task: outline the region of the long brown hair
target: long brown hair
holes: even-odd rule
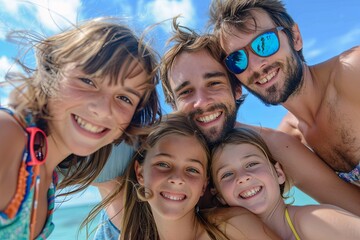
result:
[[[165,98],[165,101],[175,107],[175,97],[173,92],[171,88],[169,76],[175,60],[175,58],[184,52],[196,52],[202,50],[206,50],[210,55],[214,59],[220,63],[225,56],[216,37],[211,34],[205,34],[201,35],[197,33],[193,30],[187,27],[179,25],[177,22],[177,17],[175,17],[172,23],[173,33],[172,37],[167,41],[172,44],[171,48],[166,51],[161,60],[160,69],[161,82]],[[235,75],[228,71],[227,72],[228,76],[231,87],[234,95],[236,88],[240,87],[241,89],[241,84],[238,80]],[[242,95],[240,99],[236,100],[236,104],[237,108],[242,104],[245,99],[246,95]]]
[[[151,132],[146,141],[135,154],[132,163],[127,170],[123,183],[120,188],[123,189],[125,195],[124,204],[123,222],[121,230],[121,239],[144,239],[155,240],[159,239],[156,224],[153,217],[150,206],[147,201],[150,196],[145,196],[144,191],[150,192],[138,184],[135,172],[134,164],[137,160],[141,165],[146,159],[146,154],[148,150],[155,146],[160,139],[171,134],[186,136],[194,136],[199,142],[206,153],[208,161],[209,159],[209,151],[205,139],[201,134],[186,116],[178,114],[168,114]],[[200,210],[200,212],[196,214],[196,220],[207,232],[211,239],[226,239],[226,237],[214,226],[209,223],[205,217],[203,217]],[[207,166],[207,174],[208,170],[209,164]]]
[[[148,76],[145,86],[146,90],[139,104],[130,124],[122,136],[111,144],[106,145],[87,157],[82,157],[72,154],[60,163],[57,170],[63,174],[64,178],[58,185],[59,189],[76,184],[76,188],[70,191],[71,193],[82,190],[88,186],[97,176],[105,164],[113,145],[125,140],[130,143],[134,143],[134,138],[144,125],[150,125],[155,122],[161,112],[155,87],[159,80],[157,68],[158,57],[152,49],[146,44],[144,40],[139,38],[127,27],[120,23],[119,19],[113,18],[97,18],[85,22],[68,30],[44,39],[34,33],[23,31],[15,31],[9,34],[8,38],[13,41],[25,39],[34,48],[36,63],[35,69],[28,68],[19,58],[18,63],[23,67],[25,74],[15,73],[10,73],[6,76],[6,80],[16,86],[10,95],[9,105],[23,118],[30,113],[37,126],[48,134],[52,131],[48,127],[48,121],[52,119],[47,103],[50,98],[57,97],[58,81],[64,74],[64,66],[69,63],[74,63],[88,75],[96,77],[110,76],[109,84],[118,84],[117,80],[121,73],[120,81],[124,81],[127,77],[139,73],[129,66],[135,61],[139,63]]]

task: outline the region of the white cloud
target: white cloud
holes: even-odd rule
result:
[[[19,8],[21,4],[21,2],[19,1],[0,0],[0,6],[2,6],[3,10],[10,14],[15,14],[17,13]]]
[[[15,71],[18,70],[18,67],[14,65],[13,64],[13,63],[9,58],[5,56],[1,56],[0,59],[0,82],[4,81],[4,78],[7,72],[11,70],[11,71]]]
[[[45,27],[50,30],[55,31],[59,30],[59,26],[61,28],[69,26],[77,22],[79,10],[81,6],[81,0],[54,0],[50,1],[46,0],[34,0],[33,2],[36,10],[36,16],[39,22]]]
[[[8,99],[7,97],[11,89],[11,87],[9,86],[2,86],[1,83],[2,82],[6,79],[4,79],[6,73],[10,70],[15,71],[18,69],[15,65],[13,65],[11,60],[10,60],[5,56],[1,56],[0,59],[0,104],[2,105],[6,105],[8,101]]]
[[[344,35],[340,37],[339,42],[341,44],[346,45],[354,43],[358,43],[360,36],[360,28],[355,28]]]
[[[315,58],[319,56],[324,53],[324,50],[320,49],[313,49],[308,51],[307,51],[304,53],[305,57],[306,60],[310,60]]]
[[[311,39],[307,39],[303,41],[304,43],[303,50],[305,58],[307,61],[311,61],[311,60],[316,58],[321,55],[324,51],[323,49],[319,48],[319,46],[317,44],[317,39],[313,38]]]
[[[191,0],[155,0],[146,4],[146,8],[150,11],[151,20],[154,22],[159,22],[168,19],[170,19],[178,15],[183,16],[178,20],[182,23],[180,24],[191,27],[196,25],[195,10]],[[169,30],[168,26],[164,27],[165,29]]]
[[[58,31],[77,22],[79,11],[81,4],[81,0],[33,0],[25,1],[17,0],[13,1],[5,0],[0,0],[0,5],[4,8],[0,10],[2,14],[9,22],[10,18],[14,23],[16,27],[23,26],[27,28],[35,29],[40,28],[46,31],[50,30],[53,32]]]

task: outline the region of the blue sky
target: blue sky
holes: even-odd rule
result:
[[[50,35],[59,31],[80,20],[103,16],[111,16],[122,17],[127,24],[134,28],[136,32],[141,33],[143,29],[150,25],[180,14],[184,17],[180,18],[182,24],[203,32],[208,19],[208,11],[210,0],[85,0],[36,0],[30,1],[10,0],[0,0],[0,82],[3,81],[4,75],[9,69],[17,69],[13,64],[13,59],[17,54],[18,47],[13,44],[6,42],[5,36],[8,31],[14,30],[30,29],[45,35]],[[291,15],[299,25],[304,41],[304,56],[310,65],[326,60],[352,47],[360,44],[360,0],[347,0],[343,1],[333,0],[284,0],[285,5]],[[237,120],[245,123],[276,128],[286,111],[282,106],[274,107],[267,107],[253,97],[249,95],[238,114]],[[166,40],[169,36],[170,27],[169,23],[164,23],[151,32],[152,43],[159,53],[163,53]],[[72,202],[83,202],[83,199],[99,199],[95,191],[86,192],[79,200],[73,199]],[[304,204],[312,201],[299,193],[295,193],[295,203]],[[7,89],[0,89],[0,103],[6,103]],[[168,105],[162,104],[164,112],[172,112]]]
[[[18,49],[16,45],[6,42],[5,36],[8,31],[15,29],[31,29],[45,35],[50,35],[59,31],[80,20],[102,16],[113,16],[122,17],[127,24],[134,28],[137,33],[141,33],[143,29],[150,25],[179,14],[183,15],[180,21],[184,25],[189,26],[199,31],[204,32],[208,17],[208,11],[210,0],[103,0],[91,0],[87,1],[75,0],[42,0],[24,1],[16,0],[12,1],[0,0],[0,55],[0,81],[2,81],[5,72],[10,69],[16,69],[12,60],[16,55]],[[335,0],[319,0],[315,1],[305,0],[300,1],[286,0],[284,4],[299,26],[304,40],[304,54],[307,61],[310,65],[318,63],[338,54],[347,49],[360,44],[360,1],[356,0],[339,1]],[[267,107],[252,96],[248,97],[238,114],[238,121],[255,125],[259,125],[276,128],[286,111],[281,107]],[[169,21],[162,24],[149,34],[152,44],[159,53],[163,53],[165,49],[164,45],[169,36],[170,26]],[[6,103],[6,89],[0,89],[0,98],[2,104]],[[168,105],[162,104],[164,112],[172,112]]]

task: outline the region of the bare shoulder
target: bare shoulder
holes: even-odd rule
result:
[[[279,239],[277,235],[272,232],[258,217],[249,211],[243,208],[239,207],[232,207],[230,208],[219,208],[211,212],[210,221],[214,224],[230,239]]]
[[[15,121],[13,117],[6,113],[0,110],[0,125],[1,127],[0,136],[0,192],[2,193],[2,197],[0,199],[0,209],[4,209],[9,202],[11,200],[16,188],[18,172],[22,157],[24,147],[26,146],[26,134],[20,125]]]
[[[360,74],[360,46],[356,46],[340,54],[333,69],[332,78],[334,85],[338,92],[344,96],[357,98],[356,100],[360,99],[360,95],[358,94],[358,90],[360,86],[359,76]]]
[[[16,121],[12,116],[0,110],[0,124],[1,128],[0,135],[0,153],[1,157],[0,166],[11,164],[15,160],[16,156],[21,156],[26,143],[26,134],[23,129]],[[0,167],[1,170],[5,168]],[[19,161],[21,159],[16,159]]]
[[[282,132],[289,134],[289,135],[293,136],[299,140],[305,145],[307,145],[306,141],[303,135],[299,129],[298,128],[299,120],[290,112],[288,112],[283,118],[280,123],[277,129]]]
[[[339,55],[339,58],[341,62],[349,64],[355,64],[359,63],[360,59],[360,46],[356,46],[352,48],[351,48],[346,51],[345,51]]]
[[[333,205],[323,204],[319,205],[311,205],[292,208],[296,210],[292,213],[296,229],[297,229],[302,237],[306,239],[312,238],[317,239],[358,239],[360,235],[360,218],[357,216],[343,209]]]

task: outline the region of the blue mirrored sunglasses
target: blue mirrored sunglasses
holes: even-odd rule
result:
[[[225,65],[229,71],[235,74],[239,74],[243,72],[247,69],[248,65],[248,48],[255,54],[261,57],[268,57],[274,54],[279,50],[280,44],[278,32],[285,28],[280,26],[275,28],[267,30],[254,38],[249,44],[244,47],[229,54],[224,60]]]

